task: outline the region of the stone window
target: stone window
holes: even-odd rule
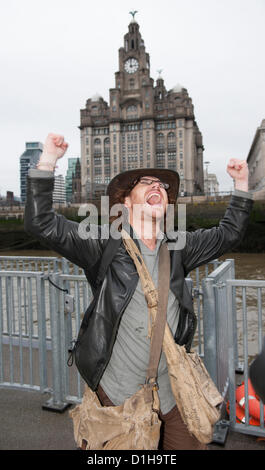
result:
[[[137,111],[137,107],[134,105],[130,105],[132,106],[128,106],[127,111],[128,112],[136,112]]]
[[[110,140],[109,138],[105,138],[104,141],[104,155],[109,155],[110,153]]]
[[[101,156],[96,156],[95,154],[94,159],[94,165],[97,166],[101,165]]]
[[[159,149],[164,149],[165,141],[164,143],[165,139],[165,138],[163,133],[158,133],[156,137],[156,148]]]
[[[176,149],[176,137],[174,132],[170,132],[167,137],[167,141],[168,149]]]

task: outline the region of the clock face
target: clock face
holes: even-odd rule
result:
[[[138,59],[133,58],[129,58],[125,63],[125,71],[128,73],[132,74],[136,72],[138,70],[139,64],[137,60]]]

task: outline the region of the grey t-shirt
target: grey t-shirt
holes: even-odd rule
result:
[[[146,372],[149,363],[150,341],[148,337],[148,309],[145,297],[139,280],[136,289],[122,317],[110,360],[102,377],[100,384],[108,396],[115,405],[120,405],[137,391],[145,381]],[[175,400],[172,393],[167,369],[166,358],[162,351],[158,369],[158,381],[161,412],[164,414],[168,412],[175,406]],[[161,240],[158,240],[154,251],[150,250],[141,240],[138,240],[144,260],[156,287],[158,282],[158,256]],[[177,329],[179,312],[179,303],[174,295],[170,290],[168,299],[167,320],[173,335]]]

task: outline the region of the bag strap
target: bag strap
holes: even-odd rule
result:
[[[158,290],[158,297],[157,312],[156,319],[151,341],[149,365],[148,367],[146,379],[149,381],[153,378],[157,378],[157,372],[162,349],[167,313],[168,296],[169,290],[170,268],[170,263],[169,252],[166,243],[163,243],[160,248],[159,257],[159,267]]]
[[[101,259],[96,281],[96,287],[98,287],[103,281],[108,268],[110,265],[122,242],[122,238],[120,237],[117,239],[111,237],[111,235],[110,235],[103,252]]]
[[[128,234],[128,233],[122,230],[123,241],[127,251],[132,258],[136,266],[141,282],[144,293],[147,301],[150,317],[155,319],[152,328],[149,363],[146,375],[146,383],[154,382],[156,381],[157,373],[162,347],[166,322],[167,305],[169,289],[170,269],[170,261],[169,252],[166,243],[161,245],[159,253],[159,264],[158,289],[156,289],[150,274],[145,264],[141,253],[135,243]]]

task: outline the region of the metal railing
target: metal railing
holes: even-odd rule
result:
[[[51,274],[59,272],[67,274],[82,275],[84,274],[83,270],[66,259],[62,257],[39,257],[29,256],[25,257],[21,256],[16,257],[12,256],[0,256],[0,270],[9,271],[38,271],[48,275],[51,280]],[[203,266],[194,270],[187,278],[194,301],[194,307],[198,320],[198,326],[195,338],[194,345],[198,350],[199,354],[203,356],[203,340],[202,295],[202,279],[219,266],[222,263],[216,259]]]
[[[0,270],[19,271],[39,271],[47,274],[52,273],[58,272],[79,274],[84,272],[81,268],[62,257],[45,257],[25,256],[27,257],[19,256],[0,256]]]
[[[60,369],[62,401],[69,403],[77,403],[81,402],[84,384],[83,380],[75,367],[69,368],[67,365],[68,355],[68,351],[72,341],[76,339],[78,334],[81,322],[85,311],[92,298],[92,294],[91,289],[84,275],[66,274],[54,274],[51,278],[52,282],[62,290],[52,287],[57,310],[58,310],[58,320],[60,327],[60,342],[61,346]],[[66,299],[68,302],[66,305]]]
[[[1,270],[0,275],[0,387],[30,390],[37,390],[43,393],[47,392],[51,394],[51,398],[44,404],[42,408],[62,411],[68,406],[69,402],[65,400],[65,377],[67,373],[67,351],[73,338],[66,335],[66,322],[64,316],[68,311],[65,299],[67,294],[58,290],[51,282],[55,283],[59,288],[60,283],[64,278],[64,274],[55,274],[27,271],[5,271]],[[86,280],[85,276],[72,275],[72,279],[79,282],[82,278],[85,287],[81,293],[81,284],[75,285],[74,293],[76,300],[75,314],[77,318],[77,328],[79,328],[81,314],[92,299],[92,295]],[[68,281],[67,286],[70,292],[70,275],[65,275]],[[79,300],[82,295],[83,301],[82,308]],[[79,393],[77,398],[81,398]]]
[[[193,342],[193,347],[196,347],[199,355],[203,358],[204,356],[204,337],[203,314],[203,295],[202,282],[205,277],[207,278],[211,272],[218,268],[218,266],[223,262],[216,259],[194,270],[189,274],[189,275],[193,282],[192,293],[194,310],[196,314],[197,318],[197,328]]]
[[[82,269],[74,265],[64,258],[50,257],[22,257],[0,256],[0,311],[2,319],[0,334],[2,339],[0,353],[0,386],[38,390],[51,393],[51,399],[44,404],[44,408],[48,409],[63,410],[68,403],[77,403],[81,401],[83,390],[83,382],[75,367],[69,369],[67,365],[68,351],[71,341],[77,337],[82,317],[88,305],[92,299],[92,292]],[[191,273],[186,280],[190,292],[195,298],[195,309],[201,316],[201,279],[219,264],[217,260]],[[202,351],[203,335],[199,323],[199,332],[195,340],[195,347]],[[66,304],[72,298],[73,308]]]
[[[217,387],[225,398],[228,388],[228,336],[228,314],[226,294],[226,279],[234,279],[235,275],[234,260],[230,259],[225,261],[218,267],[207,277],[202,281],[203,299],[203,322],[204,344],[204,362],[207,369]]]
[[[51,398],[43,406],[48,409],[63,410],[71,403],[80,403],[82,396],[84,383],[75,367],[69,369],[67,365],[68,350],[72,340],[76,339],[83,314],[92,298],[92,293],[82,270],[63,258],[7,257],[0,257],[0,386],[12,388],[30,389],[51,393]],[[225,403],[229,398],[230,421],[232,428],[249,434],[264,435],[264,416],[260,415],[261,427],[250,425],[247,418],[245,424],[236,422],[235,400],[236,382],[236,369],[243,360],[244,380],[247,381],[249,361],[261,350],[264,319],[262,309],[262,294],[261,289],[265,289],[265,281],[235,281],[234,260],[215,261],[206,266],[198,268],[189,274],[188,286],[194,298],[194,305],[198,318],[198,331],[194,340],[194,345],[203,359],[210,374],[225,398]],[[250,321],[254,322],[254,327],[256,334],[255,347],[250,333],[247,301],[250,297],[251,302]],[[251,296],[244,291],[240,296],[235,290],[240,288],[252,288]],[[257,294],[252,293],[255,287]],[[227,397],[228,385],[230,391]]]
[[[62,269],[62,264],[63,262],[61,258],[53,257],[39,257],[29,256],[25,257],[21,256],[0,256],[0,270],[21,271],[30,271],[51,272],[56,272]]]
[[[0,277],[0,336],[1,340],[0,345],[0,382],[1,386],[8,387],[39,390],[42,392],[48,388],[47,381],[46,352],[47,352],[46,335],[44,291],[43,276],[43,272],[18,272],[2,271]]]
[[[229,405],[230,425],[231,429],[242,433],[265,437],[264,420],[264,405],[261,401],[257,400],[259,411],[259,415],[254,426],[253,420],[249,409],[249,387],[248,383],[249,377],[249,366],[253,359],[262,350],[262,339],[264,335],[265,315],[265,304],[262,300],[262,295],[265,295],[265,281],[259,280],[239,280],[231,279],[226,281],[227,291],[228,331],[229,365]],[[236,391],[239,384],[235,372],[235,365],[238,359],[243,361],[243,371],[244,395],[243,400],[240,405],[236,398]],[[235,341],[237,345],[237,349],[234,348]],[[253,396],[250,400],[254,400],[257,398]]]

